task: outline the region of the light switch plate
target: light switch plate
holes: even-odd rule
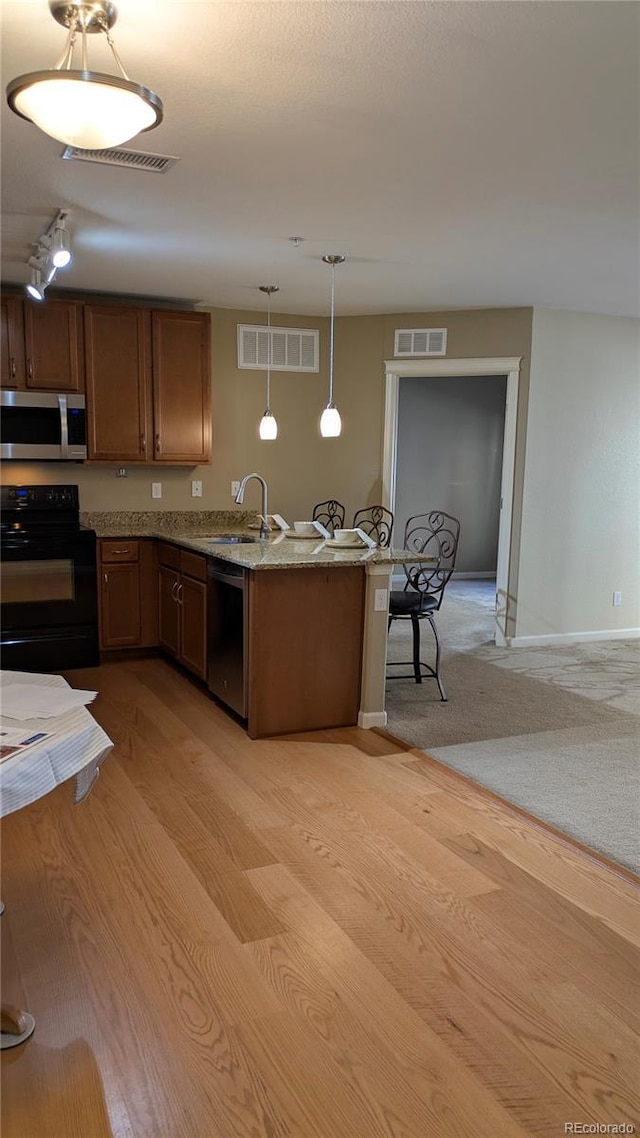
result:
[[[383,612],[387,612],[388,600],[388,591],[385,589],[375,589],[374,607],[374,611]]]
[[[231,481],[231,494],[234,499],[237,495],[239,491],[240,487],[240,480],[236,481]]]
[[[152,498],[156,499],[160,499],[162,496],[162,484],[159,482],[152,482],[151,487],[151,494]]]
[[[192,480],[191,485],[191,497],[202,497],[202,480]]]

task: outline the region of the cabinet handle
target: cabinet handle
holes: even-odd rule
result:
[[[156,452],[160,452],[160,433],[156,434]]]
[[[104,572],[104,582],[107,583],[108,583],[108,573],[106,572]]]
[[[145,435],[143,432],[140,436],[140,444],[142,452],[146,451],[146,440]]]
[[[28,360],[28,365],[27,369],[28,373],[28,377],[31,378],[33,377],[33,365],[31,360]]]
[[[14,357],[10,357],[10,373],[12,378],[15,378],[16,374],[16,362]]]
[[[111,550],[112,555],[126,555],[130,553],[130,549],[126,548],[122,549],[119,549]]]
[[[179,583],[176,581],[172,584],[171,593],[173,600],[177,603],[178,598],[177,597],[177,591],[179,587]]]
[[[183,585],[181,583],[179,584],[178,585],[178,589],[177,600],[179,605],[183,605],[182,596]]]

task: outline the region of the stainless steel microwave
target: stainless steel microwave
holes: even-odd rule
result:
[[[14,391],[0,391],[0,458],[7,460],[13,459],[43,461],[82,461],[87,457],[85,396],[75,394]]]

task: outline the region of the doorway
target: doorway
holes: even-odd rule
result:
[[[511,546],[516,425],[520,361],[519,357],[497,358],[427,360],[423,359],[385,361],[386,373],[386,393],[383,448],[383,503],[396,513],[399,399],[400,379],[406,377],[472,377],[480,383],[485,377],[506,376],[506,396],[502,450],[502,470],[500,486],[500,504],[498,528],[496,578],[496,614],[495,641],[498,646],[505,646],[509,616],[509,569]]]

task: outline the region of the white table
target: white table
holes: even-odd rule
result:
[[[112,741],[92,717],[86,706],[81,706],[52,717],[37,717],[37,693],[34,692],[34,715],[26,720],[11,719],[4,713],[1,719],[10,727],[19,729],[25,737],[41,732],[48,734],[48,738],[0,761],[0,815],[4,816],[32,803],[75,775],[74,802],[79,803],[89,794],[98,776],[100,766],[112,748]],[[0,1050],[15,1046],[31,1036],[36,1022],[29,1013],[3,1005],[0,1038]],[[2,689],[15,683],[70,688],[62,676],[0,670],[0,713],[2,709]]]

